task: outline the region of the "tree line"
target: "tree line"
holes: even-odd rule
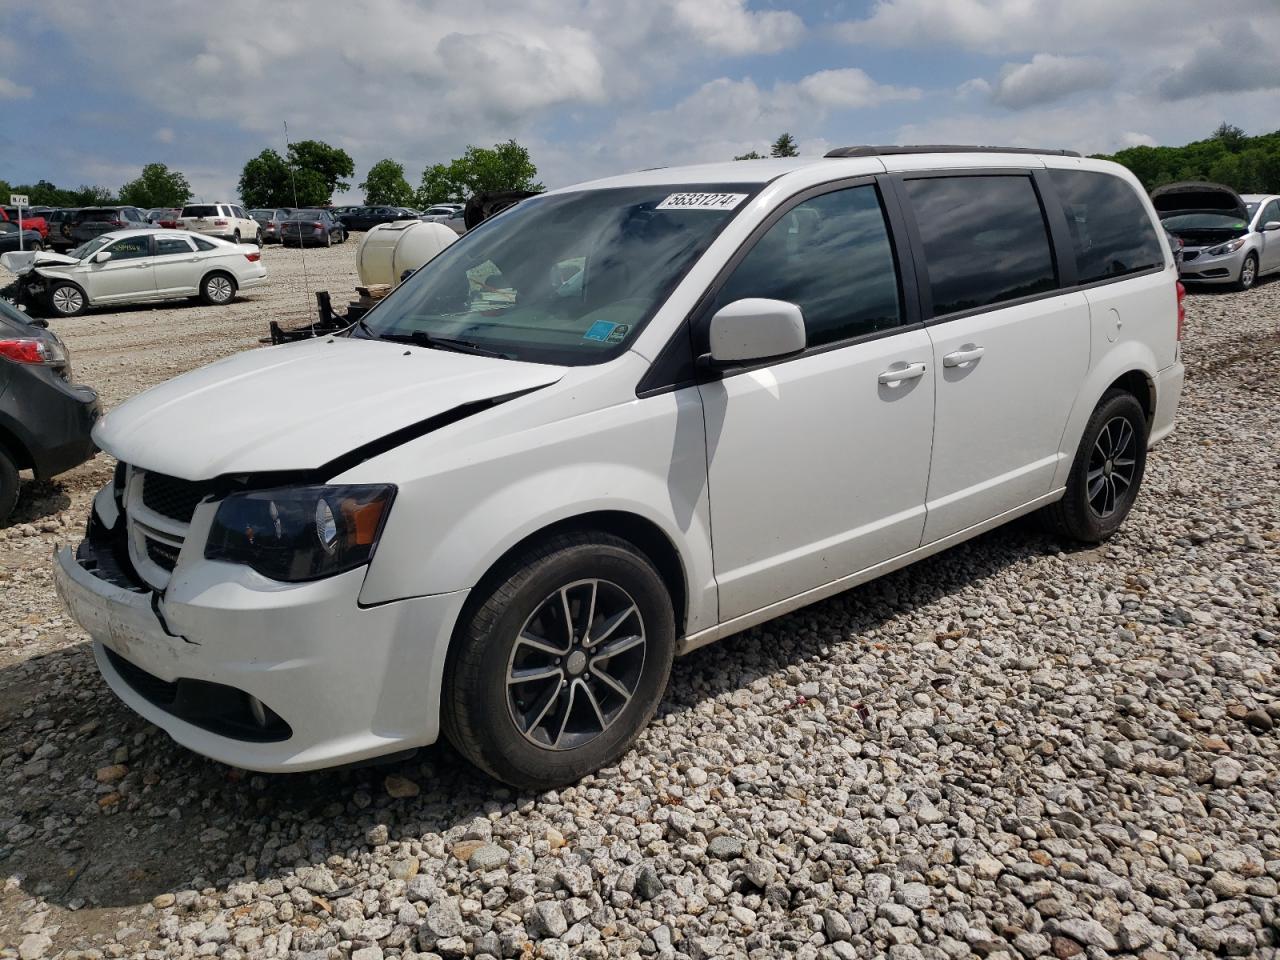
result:
[[[366,204],[425,207],[444,202],[463,202],[475,193],[506,190],[543,190],[527,148],[510,139],[491,148],[468,146],[462,156],[448,162],[428,165],[416,189],[408,182],[403,164],[389,157],[372,165],[360,185]],[[245,208],[327,206],[335,193],[348,190],[356,167],[347,151],[314,139],[291,143],[285,156],[270,148],[245,162],[237,187]],[[194,195],[186,176],[162,163],[147,163],[138,177],[116,190],[89,184],[72,189],[62,188],[44,179],[32,184],[14,184],[0,178],[0,203],[6,203],[11,192],[27,195],[32,205],[73,208],[121,203],[147,208],[184,206]]]
[[[1166,184],[1189,180],[1209,181],[1228,185],[1240,193],[1280,193],[1280,131],[1252,137],[1246,135],[1242,129],[1224,122],[1207,138],[1178,147],[1140,146],[1124,149],[1112,155],[1099,155],[1101,159],[1113,160],[1129,168],[1149,191]]]

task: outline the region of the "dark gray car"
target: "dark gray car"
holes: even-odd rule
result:
[[[89,434],[101,411],[98,396],[91,387],[74,384],[66,349],[53,332],[34,323],[5,300],[0,299],[0,523],[4,522],[17,502],[20,469],[31,469],[37,479],[45,479],[75,467],[92,457],[96,451]]]
[[[71,219],[69,232],[72,246],[77,246],[102,234],[125,229],[160,229],[158,224],[149,223],[143,211],[137,207],[125,205],[90,207],[78,210]]]

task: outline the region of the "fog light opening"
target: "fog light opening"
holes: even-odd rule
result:
[[[260,728],[265,728],[268,723],[264,705],[258,698],[248,694],[247,698],[250,711],[254,720]]]

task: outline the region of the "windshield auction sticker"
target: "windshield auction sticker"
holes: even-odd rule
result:
[[[683,209],[712,210],[732,210],[745,199],[747,195],[734,193],[676,193],[668,196],[656,206],[656,210]]]

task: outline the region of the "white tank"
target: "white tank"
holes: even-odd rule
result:
[[[363,286],[382,284],[397,285],[405,271],[416,270],[459,237],[451,228],[439,223],[410,220],[376,225],[360,240],[357,251],[357,271]]]

